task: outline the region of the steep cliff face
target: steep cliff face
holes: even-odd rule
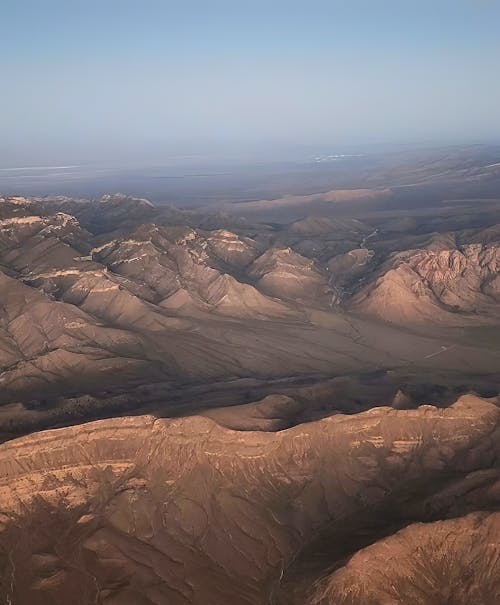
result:
[[[240,432],[223,428],[210,419],[197,417],[170,420],[148,417],[120,418],[35,434],[0,445],[1,506],[0,571],[4,600],[19,605],[154,604],[189,605],[266,605],[271,602],[303,603],[317,579],[365,542],[412,521],[454,516],[498,505],[500,411],[496,406],[475,396],[465,396],[446,411],[427,406],[409,412],[380,408],[354,416],[337,416],[277,432]],[[415,526],[394,538],[402,564],[413,570],[419,561],[409,562],[408,534],[426,549],[432,544],[427,529]],[[311,602],[334,603],[357,562],[355,557],[347,568],[333,576]],[[359,580],[361,600],[342,603],[371,603],[362,588],[386,581],[370,575],[379,565],[377,545],[361,556],[376,562],[363,572],[367,580]],[[448,543],[458,564],[482,549],[475,533],[471,551],[462,559],[462,545],[445,536],[441,547],[446,554]],[[498,524],[479,516],[473,524],[485,523],[480,532],[498,542]],[[324,554],[317,568],[311,568],[310,561],[319,540]],[[487,580],[482,585],[486,604],[497,588]],[[400,572],[400,582],[406,582],[405,572]],[[468,529],[474,518],[463,521]]]

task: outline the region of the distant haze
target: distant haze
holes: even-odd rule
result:
[[[93,0],[3,0],[1,9],[0,68],[2,87],[0,98],[0,168],[75,164],[90,162],[161,163],[171,156],[240,157],[292,158],[300,149],[335,152],[360,144],[415,142],[486,142],[500,139],[500,81],[498,77],[500,2],[484,0],[394,1],[245,1]]]

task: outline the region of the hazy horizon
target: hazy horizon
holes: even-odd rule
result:
[[[274,159],[289,159],[302,150],[341,150],[361,145],[414,143],[445,144],[500,141],[500,84],[494,74],[500,49],[497,25],[500,20],[500,3],[483,1],[401,3],[392,1],[235,3],[133,1],[77,2],[20,0],[3,3],[2,66],[4,92],[0,101],[0,167],[62,166],[92,162],[139,163],[162,163],[167,156],[198,155],[210,158],[258,157],[261,152]]]

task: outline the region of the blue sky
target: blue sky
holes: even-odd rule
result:
[[[0,98],[0,164],[7,165],[66,163],[115,160],[159,162],[169,154],[242,154],[267,149],[279,156],[298,148],[338,149],[343,146],[376,143],[500,141],[500,0],[428,0],[262,1],[77,0],[1,0],[0,72],[2,87]]]

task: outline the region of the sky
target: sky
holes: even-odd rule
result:
[[[262,153],[279,159],[302,149],[337,152],[358,145],[413,143],[439,143],[500,142],[500,0],[346,0],[342,1],[220,0],[0,0],[0,167],[84,163],[88,162],[161,163],[169,156],[242,156]]]

